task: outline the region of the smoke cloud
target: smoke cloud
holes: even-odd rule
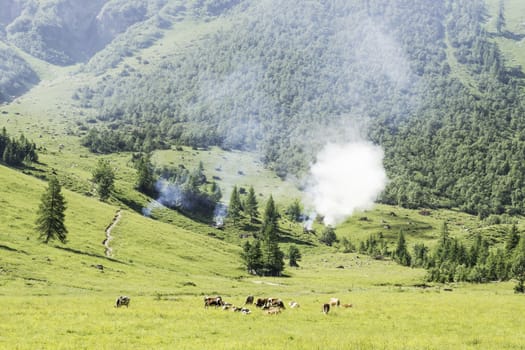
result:
[[[363,210],[371,207],[385,186],[388,179],[382,163],[384,154],[381,148],[369,142],[361,141],[344,144],[329,144],[318,154],[316,163],[311,166],[310,173],[310,185],[307,191],[308,202],[313,206],[315,211],[324,217],[324,224],[334,226],[350,216],[357,210]]]

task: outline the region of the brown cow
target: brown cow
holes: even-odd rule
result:
[[[350,304],[347,303],[340,305],[345,308],[352,308],[353,306],[353,304]]]
[[[206,296],[204,299],[204,307],[207,308],[210,306],[215,306],[216,308],[224,305],[224,303],[221,296],[211,297]]]
[[[254,297],[255,296],[251,295],[247,297],[245,302],[244,305],[249,304],[253,304],[254,302]]]

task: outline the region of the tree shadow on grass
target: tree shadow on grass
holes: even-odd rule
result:
[[[104,255],[93,253],[82,251],[75,249],[67,247],[55,246],[55,248],[59,249],[76,254],[84,255],[103,259],[122,264],[128,265],[127,263]]]
[[[279,242],[282,243],[291,243],[299,245],[308,246],[315,246],[315,244],[309,241],[298,238],[298,237],[287,234],[285,234],[282,232],[280,232],[280,237]]]
[[[0,249],[6,250],[11,252],[22,253],[27,255],[28,253],[24,251],[19,250],[5,245],[0,245]]]

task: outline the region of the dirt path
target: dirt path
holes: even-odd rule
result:
[[[112,239],[111,232],[114,227],[119,221],[121,218],[121,210],[119,209],[116,213],[110,225],[106,228],[105,233],[106,237],[103,242],[103,244],[105,248],[105,254],[107,257],[111,257],[112,253],[112,249],[109,245],[110,240]]]

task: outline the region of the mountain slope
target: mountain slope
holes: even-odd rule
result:
[[[258,149],[267,165],[275,169],[280,176],[303,173],[325,142],[347,142],[360,137],[367,137],[382,145],[386,152],[385,165],[392,180],[381,200],[410,207],[433,206],[459,207],[469,212],[482,215],[523,212],[523,179],[517,149],[523,148],[520,133],[523,128],[521,96],[521,76],[517,70],[506,68],[498,48],[483,29],[485,8],[483,1],[439,3],[420,0],[408,9],[402,1],[328,4],[314,1],[297,6],[293,3],[281,4],[267,1],[232,11],[217,32],[185,47],[148,69],[124,66],[117,77],[90,86],[90,95],[79,95],[83,103],[93,107],[99,121],[118,131],[98,134],[105,128],[94,129],[84,143],[94,151],[143,150],[166,147],[166,143],[179,143],[197,146],[219,145],[226,148]]]
[[[0,191],[0,215],[2,219],[0,226],[0,249],[2,257],[0,264],[0,274],[2,278],[2,294],[10,292],[35,294],[44,293],[74,293],[83,291],[113,293],[146,291],[152,294],[151,285],[155,280],[155,291],[192,290],[192,284],[184,285],[187,281],[199,286],[199,290],[212,292],[215,284],[224,283],[241,271],[238,248],[224,242],[146,218],[127,210],[123,210],[121,218],[111,232],[113,237],[109,244],[112,249],[112,255],[106,258],[104,244],[105,231],[119,208],[105,204],[63,189],[67,203],[65,224],[68,229],[68,242],[65,246],[54,241],[46,245],[37,240],[38,234],[33,227],[41,194],[45,188],[45,183],[7,168],[0,166],[0,178],[3,185]]]
[[[523,206],[525,179],[520,162],[523,146],[521,72],[515,67],[508,67],[485,27],[487,19],[483,1],[438,3],[420,0],[407,7],[404,1],[364,1],[327,3],[311,1],[298,6],[294,3],[225,1],[213,8],[212,2],[162,1],[150,5],[141,19],[118,34],[75,73],[48,87],[41,84],[36,98],[46,104],[50,99],[37,97],[49,90],[63,110],[55,109],[68,124],[68,134],[86,135],[82,143],[94,152],[149,151],[178,144],[257,150],[266,165],[282,176],[303,176],[319,150],[328,142],[345,142],[366,138],[381,145],[385,152],[385,166],[391,180],[381,199],[385,203],[407,206],[458,207],[467,212],[482,215],[525,212]],[[99,6],[111,18],[117,18],[128,8],[121,2],[111,1]],[[56,6],[44,2],[37,12]],[[139,0],[129,5],[142,8]]]

